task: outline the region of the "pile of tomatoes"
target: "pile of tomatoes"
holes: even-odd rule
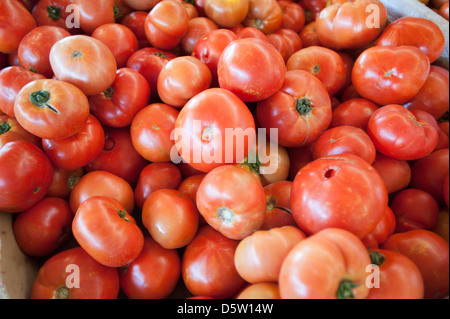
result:
[[[387,24],[387,11],[379,0],[195,0],[0,0],[0,212],[14,215],[13,231],[19,248],[26,254],[43,262],[32,288],[30,298],[161,298],[176,297],[213,299],[370,298],[443,298],[449,294],[449,72],[435,63],[444,50],[445,38],[439,26],[422,18],[405,17]],[[241,143],[227,143],[225,138],[228,129],[243,133]],[[448,6],[448,1],[431,1],[434,7]]]

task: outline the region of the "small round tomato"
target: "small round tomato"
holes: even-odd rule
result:
[[[169,249],[165,249],[149,236],[145,236],[144,245],[140,255],[128,265],[120,269],[120,287],[127,297],[131,299],[163,299],[168,297],[175,289],[181,274],[181,261],[179,255],[176,250]]]
[[[247,16],[249,10],[249,6],[250,0],[231,0],[206,0],[204,6],[205,14],[222,28],[232,28],[240,24]]]
[[[300,4],[290,1],[282,0],[278,1],[283,13],[283,19],[282,23],[281,28],[287,28],[291,29],[297,33],[301,33],[300,32],[305,24],[305,13],[303,9]]]
[[[279,292],[278,284],[274,283],[258,283],[256,284],[248,285],[241,290],[233,299],[249,299],[253,300],[258,299],[281,299]]]
[[[16,119],[7,115],[0,115],[0,148],[7,144],[7,143],[20,140],[29,142],[39,147],[42,147],[41,139],[38,137],[32,134],[26,130],[20,125]]]
[[[70,194],[73,189],[78,182],[85,173],[83,168],[79,168],[74,170],[65,170],[60,168],[54,167],[54,170],[52,182],[49,188],[46,196],[53,197],[58,197],[64,199],[69,199]]]
[[[272,33],[278,30],[281,26],[283,22],[283,13],[278,1],[274,0],[250,0],[249,3],[248,13],[242,24],[248,27],[254,27],[262,31],[263,33],[268,34]]]
[[[317,22],[313,21],[303,27],[303,28],[299,34],[304,48],[312,46],[320,46],[320,43],[317,36],[316,29],[316,23]]]
[[[89,0],[73,0],[73,4],[77,6],[79,18],[79,24],[82,30],[87,34],[92,34],[93,31],[100,26],[110,23],[114,23],[115,21],[114,0],[104,0],[100,2],[93,2]]]
[[[124,0],[125,4],[132,8],[132,9],[137,10],[148,11],[152,9],[157,3],[161,1],[162,0]]]
[[[20,249],[27,255],[37,257],[48,256],[58,248],[62,246],[70,239],[71,233],[71,225],[74,217],[72,213],[68,202],[64,199],[53,197],[45,197],[29,209],[20,213],[15,220],[13,227],[14,237]]]
[[[47,260],[40,269],[33,284],[31,292],[31,299],[118,299],[120,288],[118,269],[105,266],[99,263],[95,260],[84,250],[80,246],[62,251],[54,255]],[[76,272],[79,276],[78,284],[67,288],[68,277]],[[68,281],[74,284],[74,282]]]
[[[203,37],[208,33],[214,30],[217,30],[218,28],[217,24],[212,20],[205,17],[196,17],[189,20],[189,27],[187,33],[183,37],[181,41],[181,47],[183,51],[186,55],[191,55],[195,46],[199,39]]]
[[[394,193],[408,187],[410,183],[411,179],[411,167],[407,161],[395,159],[384,155],[380,153],[377,153],[375,160],[372,165],[377,171],[383,179],[389,194]]]
[[[356,99],[351,99],[341,103],[338,107],[333,110],[331,123],[329,127],[346,126],[353,126],[361,129],[365,131],[367,130],[367,125],[371,116],[378,108],[376,104],[366,99],[358,98]]]
[[[110,267],[121,267],[129,264],[139,256],[144,246],[144,237],[142,232],[136,224],[134,219],[118,201],[113,198],[102,196],[93,196],[82,203],[78,209],[75,215],[72,226],[72,231],[75,238],[79,244],[90,256],[103,265]]]
[[[447,20],[449,20],[449,1],[447,1],[440,7],[439,12],[439,14]]]

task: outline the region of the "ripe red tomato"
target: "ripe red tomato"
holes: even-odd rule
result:
[[[401,105],[392,104],[382,107],[373,113],[368,122],[368,133],[376,147],[377,151],[387,156],[401,160],[415,160],[428,155],[435,149],[438,141],[438,135],[436,129],[426,122],[418,121],[413,114]]]
[[[282,10],[283,15],[283,19],[282,23],[281,28],[287,28],[291,29],[297,33],[301,33],[300,32],[305,24],[305,13],[301,5],[295,2],[285,0],[281,0],[278,2]]]
[[[139,44],[139,48],[144,48],[150,45],[145,33],[145,21],[148,15],[148,11],[135,11],[128,14],[119,22],[132,30],[138,40]]]
[[[449,138],[447,134],[442,130],[439,124],[435,118],[429,113],[425,111],[419,110],[410,110],[412,114],[416,117],[417,120],[421,122],[425,122],[433,126],[438,134],[438,141],[434,151],[440,149],[449,148]]]
[[[357,98],[355,99],[351,99],[341,103],[338,107],[333,110],[331,123],[329,127],[345,126],[350,125],[361,129],[365,131],[367,130],[367,125],[371,116],[379,108],[376,104],[366,99]]]
[[[247,27],[254,27],[262,31],[263,33],[268,34],[272,33],[278,30],[281,26],[283,22],[283,13],[278,1],[274,0],[249,0],[249,6],[247,15],[242,24]]]
[[[308,298],[317,299],[365,299],[369,293],[369,289],[365,283],[367,275],[366,268],[371,263],[369,255],[361,240],[353,234],[343,229],[328,228],[301,241],[291,250],[282,263],[278,283],[282,299],[304,299]]]
[[[382,244],[395,232],[396,224],[396,219],[394,214],[391,208],[388,205],[382,218],[373,231],[363,239],[363,243],[368,243],[370,244],[365,246],[372,249],[378,248],[377,247]]]
[[[246,169],[233,165],[225,165],[216,168],[209,172],[202,181],[198,189],[196,201],[198,209],[208,224],[228,238],[239,240],[251,234],[260,228],[264,220],[264,216],[266,209],[266,204],[264,190],[259,180],[251,173]],[[247,194],[251,194],[250,198]]]
[[[110,267],[119,267],[126,266],[138,257],[143,249],[144,241],[144,237],[142,232],[136,224],[134,219],[118,201],[111,197],[99,196],[93,196],[82,203],[79,207],[75,215],[72,226],[72,231],[76,240],[80,245],[90,256],[103,265]],[[114,232],[110,231],[114,228]]]
[[[395,159],[384,155],[380,153],[377,153],[375,160],[372,165],[377,171],[383,179],[389,194],[394,193],[408,187],[410,183],[411,179],[411,167],[407,161]]]
[[[317,22],[313,21],[303,27],[299,34],[304,48],[312,46],[320,46],[320,44],[316,31],[316,23]]]
[[[335,156],[323,157],[312,162],[301,169],[294,180],[291,192],[291,205],[293,216],[300,228],[309,235],[316,233],[325,228],[335,227],[344,229],[353,233],[361,239],[371,233],[382,218],[388,203],[388,194],[383,180],[373,167],[360,157],[352,154],[341,154]]]
[[[184,37],[182,38],[181,43],[181,47],[183,51],[186,55],[191,55],[195,46],[199,39],[203,37],[208,33],[214,30],[217,30],[218,28],[217,24],[212,20],[208,18],[204,17],[195,17],[191,19],[190,18],[188,30]],[[181,3],[188,4],[183,2]]]
[[[97,262],[84,250],[80,246],[62,251],[50,257],[43,265],[40,269],[34,282],[31,293],[31,299],[117,299],[119,294],[120,287],[118,270],[115,268],[107,267]],[[79,282],[75,281],[75,274],[79,274]],[[69,278],[69,283],[76,286],[67,287]],[[74,265],[79,268],[73,268]]]
[[[74,13],[70,10],[66,10],[68,5],[72,4],[74,0],[38,0],[34,6],[31,12],[36,22],[37,26],[56,26],[64,29],[68,31],[73,34],[78,32],[79,30],[71,27],[66,24],[68,16]]]
[[[0,198],[0,212],[15,213],[23,211],[31,207],[45,196],[52,181],[53,173],[53,167],[43,151],[33,144],[26,141],[16,141],[5,144],[0,150],[0,192],[2,195]]]
[[[303,147],[291,148],[287,148],[290,160],[290,170],[288,178],[289,181],[293,181],[299,170],[306,165],[312,161],[313,161],[312,153],[314,144],[311,144]]]
[[[115,21],[114,0],[105,0],[97,3],[89,0],[73,0],[73,4],[77,6],[80,21],[79,21],[81,29],[87,34],[91,34],[98,27],[110,23],[114,23]]]
[[[257,284],[248,285],[241,290],[233,299],[248,299],[252,300],[261,299],[281,299],[279,292],[278,284],[274,283],[259,283]]]
[[[292,181],[280,181],[265,186],[264,189],[266,200],[266,211],[264,220],[263,224],[260,228],[260,230],[268,230],[279,227],[288,226],[297,226],[291,212],[290,201],[290,197],[292,185]]]
[[[139,256],[127,266],[120,269],[120,287],[127,297],[131,299],[163,299],[168,297],[175,289],[181,274],[181,262],[180,257],[176,250],[166,249],[160,245],[149,236],[144,237],[144,247]]]
[[[296,52],[302,49],[302,45],[300,36],[294,31],[286,28],[282,28],[274,33],[268,34],[266,37],[271,44],[279,51],[285,62]]]
[[[14,237],[20,249],[27,255],[35,257],[42,257],[50,255],[58,248],[63,246],[70,238],[71,234],[71,225],[74,217],[68,202],[64,199],[53,197],[45,197],[29,209],[20,213],[15,220],[13,227]]]
[[[7,115],[0,115],[0,148],[7,144],[7,143],[20,140],[29,142],[39,147],[42,147],[41,139],[27,131],[20,125],[16,119]]]
[[[244,286],[245,282],[239,275],[236,269],[234,262],[235,252],[239,242],[226,237],[211,227],[207,225],[198,230],[197,234],[185,250],[182,259],[182,275],[183,281],[187,289],[195,296],[209,296],[215,298],[231,298]]]
[[[413,98],[419,91],[426,81],[430,70],[430,64],[427,56],[420,49],[410,46],[388,47],[376,46],[366,50],[356,59],[352,73],[352,82],[357,91],[361,96],[381,105],[396,104],[402,104],[407,102]]]
[[[240,24],[247,16],[249,9],[249,4],[251,0],[230,1],[228,0],[206,0],[204,6],[205,14],[222,28],[232,28]]]
[[[449,20],[449,1],[447,1],[440,7],[439,12],[439,14],[447,20]]]
[[[328,0],[300,0],[297,2],[301,5],[305,12],[305,17],[306,23],[315,22],[316,19],[319,14],[327,5]]]
[[[125,4],[135,10],[139,10],[148,11],[152,9],[157,3],[161,1],[162,0],[124,0]]]
[[[284,83],[279,91],[272,96],[257,103],[257,118],[261,127],[266,128],[266,134],[269,134],[269,128],[278,128],[278,143],[283,146],[288,147],[298,147],[310,144],[318,138],[328,127],[331,121],[332,114],[330,97],[325,87],[321,81],[311,74],[305,71],[299,70],[286,71]]]
[[[258,38],[265,41],[268,41],[268,36],[258,29],[254,27],[245,27],[241,26],[243,27],[239,30],[235,32],[238,38],[238,39],[249,38]]]
[[[50,63],[57,80],[64,81],[70,83],[78,87],[87,95],[96,95],[108,89],[114,81],[116,76],[117,66],[115,58],[107,46],[95,38],[83,35],[77,35],[64,38],[55,43],[50,52]]]
[[[72,190],[84,174],[85,173],[83,168],[79,168],[74,170],[65,170],[60,168],[54,167],[54,170],[52,182],[49,188],[46,196],[51,197],[58,197],[64,199],[69,199],[70,194]]]

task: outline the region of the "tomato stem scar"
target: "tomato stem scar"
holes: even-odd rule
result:
[[[60,113],[58,110],[48,103],[50,99],[50,92],[46,91],[39,90],[39,91],[32,92],[30,95],[30,99],[31,103],[41,109],[47,108],[54,112],[58,114]]]
[[[53,6],[47,6],[47,8],[48,16],[53,20],[59,20],[57,19],[61,18],[61,9],[59,7]]]
[[[70,290],[68,287],[64,286],[60,286],[55,290],[54,295],[54,299],[69,299],[70,294]]]
[[[336,293],[337,298],[340,299],[347,299],[349,298],[354,299],[354,295],[352,291],[352,289],[356,288],[359,285],[354,284],[351,280],[347,279],[345,279],[341,281],[338,289]]]
[[[312,108],[311,100],[305,97],[303,97],[299,99],[294,100],[296,101],[296,105],[295,107],[299,114],[302,115],[310,113],[313,107]]]
[[[11,127],[7,122],[3,121],[0,124],[0,135],[1,135],[9,131]]]

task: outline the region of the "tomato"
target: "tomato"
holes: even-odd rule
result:
[[[268,35],[266,35],[261,31],[258,29],[254,27],[241,27],[243,28],[236,32],[238,39],[249,38],[258,38],[265,41],[268,41]]]
[[[181,274],[181,260],[176,250],[165,249],[150,237],[146,236],[144,240],[144,247],[139,256],[127,266],[120,269],[120,287],[127,297],[131,299],[163,299],[168,297],[175,289]]]
[[[344,63],[341,57],[335,51],[322,47],[314,46],[310,46],[294,53],[287,62],[287,70],[304,70],[314,75],[319,79],[320,79],[325,86],[331,97],[343,88],[345,81],[346,71]]]
[[[94,95],[99,94],[109,88],[115,80],[117,68],[116,61],[114,56],[105,44],[94,38],[83,35],[75,35],[60,40],[54,44],[50,52],[50,63],[57,79],[63,81],[70,83],[78,87],[87,95]]]
[[[174,54],[154,48],[144,48],[137,51],[129,58],[127,63],[127,67],[132,69],[138,72],[145,77],[148,82],[150,86],[151,96],[154,100],[157,96],[157,83],[159,75],[163,67],[171,60],[176,57]]]
[[[349,100],[358,98],[362,98],[362,97],[357,91],[354,85],[352,84],[343,91],[340,98],[341,102],[345,102]]]
[[[194,57],[186,56],[182,56],[169,61],[162,69],[158,77],[157,88],[158,94],[162,101],[167,104],[174,107],[179,108],[183,107],[191,98],[209,88],[212,80],[212,76],[210,71],[206,64]]]
[[[239,240],[251,234],[262,226],[263,221],[266,208],[266,204],[264,190],[259,180],[252,175],[249,171],[240,167],[233,165],[226,165],[216,168],[209,172],[202,181],[198,189],[196,201],[199,212],[205,219],[207,223],[227,237],[233,239]]]
[[[192,56],[197,58],[201,61],[207,65],[211,72],[212,78],[212,86],[217,87],[218,85],[218,79],[217,70],[219,59],[223,51],[228,44],[234,40],[238,39],[238,36],[233,32],[227,29],[218,29],[210,32],[198,40],[194,47],[192,52]]]
[[[14,237],[20,249],[27,255],[35,257],[41,257],[50,255],[58,248],[64,245],[70,239],[71,233],[71,227],[73,216],[68,202],[64,199],[53,197],[45,197],[29,209],[20,213],[15,220],[13,227]]]
[[[107,267],[97,262],[85,251],[80,247],[75,247],[58,253],[52,256],[43,264],[38,273],[32,287],[31,294],[31,299],[117,299],[119,294],[120,287],[118,271],[116,268]],[[75,280],[75,274],[79,274],[79,281]],[[75,286],[67,287],[68,282]],[[72,268],[75,264],[79,268]]]
[[[37,26],[56,26],[64,29],[68,31],[73,34],[77,32],[79,29],[72,28],[67,24],[67,20],[69,15],[73,14],[73,10],[66,10],[68,5],[72,4],[74,0],[38,0],[31,12],[36,22]]]
[[[410,259],[399,253],[394,251],[379,249],[371,251],[371,256],[372,264],[379,266],[379,282],[371,289],[367,298],[370,299],[422,299],[424,295],[424,285],[422,276],[418,267]]]
[[[415,47],[410,46],[388,47],[376,46],[366,50],[356,59],[352,74],[352,81],[357,91],[361,96],[381,105],[396,104],[402,104],[407,102],[413,98],[419,91],[426,81],[430,70],[430,64],[428,58],[421,50]]]
[[[272,45],[274,45],[281,54],[286,62],[295,52],[296,52],[302,49],[302,45],[300,36],[294,31],[290,29],[286,28],[282,28],[274,33],[268,34],[266,37]]]
[[[360,98],[348,100],[342,103],[336,108],[332,111],[332,118],[331,122],[330,127],[345,126],[353,126],[361,129],[365,131],[367,130],[367,125],[372,114],[379,109],[377,105],[369,100]]]
[[[372,165],[377,171],[383,179],[389,194],[394,193],[403,189],[407,188],[410,183],[411,179],[411,167],[407,161],[395,159],[384,155],[377,152],[375,160]]]
[[[32,15],[19,1],[13,0],[5,0],[0,2],[0,11],[2,14],[0,17],[0,51],[7,54],[9,53],[16,52],[23,37],[36,26],[36,21]]]
[[[306,235],[296,227],[292,226],[284,226],[266,230],[258,231],[240,241],[235,253],[235,265],[238,272],[243,279],[250,283],[277,282],[282,264],[289,251],[301,241],[305,239]]]
[[[436,9],[440,9],[442,6],[447,0],[430,0],[430,5],[431,7]]]
[[[385,27],[387,18],[387,10],[381,1],[375,0],[356,0],[352,1],[347,1],[342,4],[336,4],[329,6],[322,10],[316,20],[316,30],[319,41],[324,46],[336,50],[362,48],[377,39]]]
[[[155,5],[161,1],[162,0],[124,0],[125,4],[132,8],[132,9],[137,10],[148,11],[152,9]]]
[[[208,296],[219,299],[232,297],[244,286],[245,282],[239,275],[234,264],[234,255],[239,242],[226,237],[208,225],[199,229],[196,235],[189,245],[187,245],[182,258],[182,275],[183,281],[187,289],[195,296]]]
[[[352,86],[352,73],[355,61],[353,57],[351,55],[344,52],[338,51],[340,52],[337,52],[343,61],[344,62],[345,74],[344,87],[335,95],[339,96],[343,93],[345,89],[347,89],[351,84]]]
[[[303,147],[291,148],[287,148],[290,160],[290,170],[288,178],[289,181],[293,181],[299,170],[306,165],[312,161],[313,161],[313,154],[312,156],[314,144],[311,144]]]
[[[242,24],[248,27],[254,27],[262,31],[263,33],[268,34],[272,33],[278,30],[281,26],[283,22],[283,13],[278,1],[274,0],[249,0],[249,4],[248,13]]]
[[[279,284],[280,294],[283,299],[346,299],[350,298],[363,299],[367,297],[369,290],[365,283],[367,275],[366,268],[371,263],[369,255],[360,239],[348,231],[341,229],[329,228],[301,241],[293,247],[284,260],[280,269]]]
[[[134,192],[130,185],[123,179],[111,173],[104,171],[94,171],[84,175],[75,186],[71,192],[69,202],[73,213],[76,214],[79,207],[83,202],[92,197],[107,196],[119,201],[128,213],[133,213],[135,204],[134,199]]]
[[[205,17],[195,17],[191,19],[190,18],[188,31],[181,41],[181,47],[183,51],[186,55],[191,55],[195,46],[199,39],[206,35],[208,33],[214,30],[217,30],[218,28],[217,24],[212,20]]]
[[[91,34],[98,27],[110,23],[115,23],[114,0],[105,0],[98,3],[87,0],[73,0],[73,3],[77,6],[79,17],[79,21],[81,29],[87,34]]]
[[[425,122],[433,126],[438,134],[438,141],[434,151],[440,149],[449,148],[449,137],[443,131],[435,118],[429,113],[425,111],[419,110],[410,110],[413,115],[415,116],[418,121]]]
[[[291,29],[297,33],[299,33],[302,29],[305,24],[305,13],[303,9],[299,3],[283,0],[282,0],[278,1],[283,13],[283,19],[282,23],[281,28],[287,28]]]
[[[100,94],[89,97],[90,109],[91,111],[103,125],[111,127],[126,127],[131,125],[133,119],[138,112],[147,105],[150,99],[151,91],[150,86],[144,76],[132,69],[124,67],[118,70],[116,75],[116,79],[110,88]]]
[[[447,173],[447,177],[444,179],[443,194],[444,200],[448,208],[449,206],[449,176]]]
[[[319,14],[327,5],[327,0],[300,0],[297,2],[301,5],[305,12],[305,15],[306,23],[315,22],[316,19]]]
[[[73,220],[72,229],[75,238],[82,248],[92,257],[97,261],[102,264],[109,267],[121,267],[129,264],[139,256],[143,248],[144,242],[144,238],[143,234],[137,225],[134,219],[118,201],[110,197],[98,196],[93,196],[82,203],[78,209]],[[114,232],[110,231],[114,228]]]
[[[233,299],[249,299],[253,300],[258,299],[281,299],[279,292],[278,284],[274,283],[258,283],[256,284],[248,285],[241,290]]]
[[[5,68],[0,71],[0,110],[11,117],[15,117],[14,110],[14,103],[17,96],[21,89],[27,84],[33,81],[41,79],[45,79],[46,78],[42,75],[35,73],[26,70],[21,67],[15,66],[11,66]]]
[[[328,127],[331,121],[332,114],[330,97],[325,87],[321,81],[311,74],[305,71],[299,70],[286,71],[284,83],[280,90],[272,96],[257,103],[257,118],[261,126],[266,129],[268,134],[269,128],[278,128],[278,143],[283,146],[288,147],[298,147],[310,144],[318,138]]]
[[[53,167],[54,170],[52,182],[49,188],[46,196],[52,197],[56,197],[64,199],[69,199],[70,194],[72,190],[84,174],[85,173],[83,168],[79,168],[74,170],[65,170],[57,167]]]
[[[191,199],[195,204],[196,202],[196,197],[198,189],[199,186],[205,175],[206,174],[197,174],[199,175],[194,175],[186,178],[180,183],[177,189],[180,193],[186,196]],[[199,227],[201,227],[207,224],[203,217],[198,211],[197,207],[195,206],[199,216]]]
[[[50,50],[55,43],[60,40],[71,35],[69,32],[62,28],[54,26],[40,26],[32,30],[26,35],[24,37],[20,43],[18,49],[18,56],[20,63],[25,69],[41,74],[50,79],[53,75],[53,71],[50,64],[49,57]],[[45,38],[45,41],[41,40]]]
[[[266,198],[266,211],[264,220],[263,224],[260,228],[260,230],[268,230],[279,227],[288,226],[297,226],[293,217],[291,213],[290,200],[290,196],[292,185],[292,181],[280,181],[268,185],[264,187],[264,190]]]
[[[205,0],[204,8],[205,14],[222,28],[232,28],[240,24],[247,16],[249,9],[249,4],[251,0],[209,0]]]
[[[7,115],[0,115],[0,148],[7,144],[7,143],[20,140],[29,142],[41,148],[41,139],[27,131],[20,125],[16,119]]]
[[[415,160],[423,157],[431,153],[437,145],[438,137],[436,129],[426,122],[418,121],[412,113],[400,105],[391,104],[382,107],[373,113],[368,122],[368,133],[376,147],[377,151],[387,156],[401,160]]]
[[[398,233],[391,236],[381,247],[383,249],[396,251],[406,256],[414,262],[421,272],[424,283],[424,297],[427,299],[435,298],[436,299],[446,297],[449,291],[449,244],[442,238],[438,235],[428,230],[418,229],[402,233]]]
[[[150,11],[145,22],[145,31],[147,38],[153,47],[164,50],[171,50],[178,46],[182,37],[188,32],[189,16],[186,9],[184,8],[182,4],[176,1],[170,1],[164,0],[155,5]]]
[[[142,210],[145,200],[154,192],[163,189],[177,189],[182,181],[182,177],[180,171],[174,163],[151,163],[142,169],[139,176],[138,182],[135,189],[135,200],[138,207]]]
[[[412,167],[412,174],[410,187],[420,189],[430,194],[438,201],[439,205],[444,205],[445,201],[442,192],[445,183],[445,179],[449,171],[449,149],[442,149],[433,152],[429,155],[415,162]]]
[[[132,30],[138,40],[139,44],[139,48],[141,49],[150,45],[145,33],[145,21],[148,15],[148,11],[135,11],[128,14],[121,19],[120,23]]]
[[[299,227],[309,235],[316,233],[322,229],[331,227],[342,228],[351,232],[362,239],[371,232],[382,218],[388,203],[388,193],[382,179],[373,167],[360,157],[352,154],[340,154],[335,156],[323,157],[312,162],[301,169],[294,180],[291,192],[291,203],[292,213]]]
[[[439,14],[447,20],[449,20],[449,1],[447,1],[440,7],[439,12]]]
[[[313,159],[346,153],[356,155],[367,161],[367,163],[371,164],[375,161],[376,155],[376,151],[375,146],[368,135],[362,129],[351,126],[339,126],[327,130],[314,142]]]
[[[131,29],[121,24],[113,23],[107,23],[109,24],[104,24],[95,29],[92,33],[92,37],[102,42],[110,49],[116,60],[117,68],[125,67],[128,59],[133,53],[139,49],[139,43],[137,38]]]
[[[18,122],[28,131],[35,135],[44,139],[62,139],[70,137],[74,135],[84,127],[89,117],[89,104],[87,99],[83,92],[73,85],[66,82],[50,79],[33,81],[24,86],[18,94],[15,101],[14,112]]]
[[[100,154],[85,167],[87,172],[98,171],[107,171],[122,178],[128,182],[130,186],[135,187],[141,171],[148,163],[135,149],[132,144],[131,134],[128,127],[122,128],[117,128],[105,127],[104,130],[105,136],[103,149]]]
[[[125,3],[125,0],[114,0],[114,11],[115,21],[118,23],[120,23],[123,18],[127,15],[133,12],[134,10]]]
[[[180,3],[181,3],[188,13],[189,19],[191,20],[195,18],[199,17],[199,13],[197,7],[192,3],[196,1],[192,0],[187,0],[189,1],[181,0],[170,0],[173,1],[177,1]],[[205,17],[204,13],[201,17]]]
[[[300,31],[299,35],[300,37],[304,48],[312,46],[320,46],[320,44],[316,31],[316,23],[317,22],[313,21],[304,26],[304,28]]]
[[[194,203],[190,198],[176,190],[168,189],[162,189],[151,193],[144,203],[142,211],[142,221],[145,227],[149,232],[153,239],[166,249],[175,249],[184,247],[190,243],[197,232],[199,220],[199,215]]]
[[[171,152],[174,147],[174,143],[170,136],[175,127],[175,122],[179,116],[179,111],[166,104],[159,103],[155,103],[145,107],[137,113],[132,122],[131,129],[131,136],[133,145],[138,153],[147,160],[153,162],[167,162],[171,160]]]
[[[388,205],[382,218],[373,231],[363,239],[363,242],[369,242],[368,248],[373,249],[377,248],[378,246],[382,244],[395,232],[396,226],[396,219],[394,214],[391,208]]]
[[[0,150],[0,191],[3,195],[0,199],[0,212],[14,213],[23,211],[31,207],[45,196],[52,181],[53,172],[53,168],[50,162],[43,152],[35,145],[26,141],[16,141],[5,144]]]
[[[237,39],[232,42],[225,48],[220,57],[218,65],[218,78],[220,87],[228,90],[234,93],[245,102],[257,102],[269,97],[275,93],[281,88],[285,74],[285,66],[283,57],[275,47],[263,40],[254,38]]]
[[[440,236],[449,243],[449,212],[447,208],[446,210],[442,210],[440,211],[437,224],[430,230],[432,231]]]
[[[256,138],[255,125],[253,117],[246,104],[230,91],[220,88],[212,88],[204,91],[193,97],[181,110],[175,124],[175,145],[182,160],[201,172],[208,172],[217,167],[226,164],[233,164],[241,162],[247,155]]]
[[[414,97],[404,105],[406,107],[411,110],[422,110],[427,112],[434,116],[437,119],[441,118],[449,109],[449,73],[446,69],[432,65],[427,79],[425,83]]]

